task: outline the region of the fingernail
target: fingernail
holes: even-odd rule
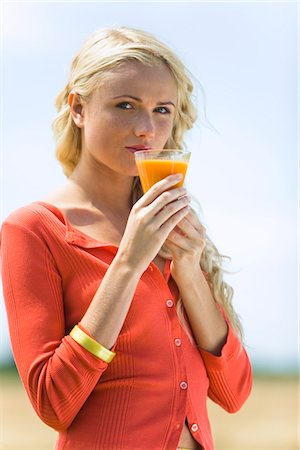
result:
[[[170,179],[173,180],[178,180],[178,181],[182,180],[183,176],[181,173],[177,173],[179,174],[174,174],[170,176]]]

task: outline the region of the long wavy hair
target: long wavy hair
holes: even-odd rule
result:
[[[79,161],[81,153],[81,131],[75,124],[70,113],[68,98],[71,91],[75,91],[86,102],[89,97],[109,73],[126,61],[138,61],[144,64],[153,65],[164,62],[174,76],[178,90],[178,102],[172,132],[164,148],[185,148],[184,135],[187,130],[191,129],[197,118],[196,109],[193,102],[193,84],[189,72],[173,51],[150,34],[141,30],[125,27],[103,29],[93,33],[73,59],[67,83],[57,97],[55,104],[58,112],[53,124],[53,130],[56,141],[56,156],[63,168],[65,174],[68,178],[73,172]],[[237,335],[242,339],[242,327],[239,319],[232,305],[233,289],[223,279],[223,271],[222,266],[223,258],[207,235],[206,238],[206,245],[201,257],[200,266],[205,273],[216,302],[221,305],[230,324]],[[134,177],[132,187],[132,205],[144,194],[138,177]],[[179,316],[183,319],[183,305],[180,298],[177,304]]]

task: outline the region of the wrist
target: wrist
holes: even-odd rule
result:
[[[203,276],[204,280],[206,280],[202,272],[199,261],[187,259],[183,260],[178,261],[172,260],[172,268],[171,272],[173,277],[176,281],[182,280],[189,283],[193,282],[197,278]]]
[[[109,363],[112,361],[115,356],[115,352],[112,351],[103,346],[84,331],[83,331],[81,327],[75,324],[75,327],[71,330],[70,335],[80,346],[84,348],[98,358],[103,360],[104,362]]]
[[[137,260],[137,258],[133,258],[129,255],[127,251],[120,248],[119,249],[112,263],[113,269],[117,271],[117,273],[124,274],[124,276],[130,276],[130,279],[138,281],[143,273],[146,269]]]

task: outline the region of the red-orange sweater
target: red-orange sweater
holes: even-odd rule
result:
[[[74,228],[56,207],[41,202],[35,202],[12,213],[3,223],[1,235],[1,249],[3,288],[9,323],[13,352],[19,372],[33,407],[44,422],[60,432],[55,449],[74,450],[174,450],[177,446],[186,416],[192,435],[207,450],[214,449],[206,407],[207,396],[230,412],[238,411],[251,391],[251,368],[247,354],[230,328],[221,356],[217,357],[193,345],[183,331],[176,310],[178,290],[170,274],[168,261],[163,275],[152,262],[140,279],[128,314],[115,346],[116,357],[109,365],[89,353],[68,335],[73,326],[80,321],[117,251],[116,247],[95,240]]]

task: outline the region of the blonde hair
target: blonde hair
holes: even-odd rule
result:
[[[56,156],[62,166],[66,176],[70,176],[79,162],[81,151],[81,131],[75,124],[71,116],[68,102],[68,98],[71,91],[75,91],[83,100],[87,100],[92,93],[105,79],[108,74],[125,62],[132,60],[147,64],[154,65],[161,62],[165,63],[173,75],[178,86],[178,100],[172,133],[164,148],[184,148],[183,138],[186,131],[191,129],[197,118],[196,110],[192,100],[193,84],[186,68],[176,55],[167,47],[150,34],[145,31],[124,27],[110,29],[103,29],[92,34],[75,56],[72,62],[67,84],[57,97],[55,103],[58,113],[53,123],[53,131],[57,143],[56,150]],[[200,263],[202,270],[206,272],[215,299],[222,307],[231,325],[238,336],[242,337],[242,329],[239,319],[232,306],[233,289],[223,281],[222,257],[208,237],[206,237],[206,245],[202,255]],[[132,205],[143,195],[138,176],[134,177],[132,191]],[[182,308],[181,299],[178,303],[179,315]]]

